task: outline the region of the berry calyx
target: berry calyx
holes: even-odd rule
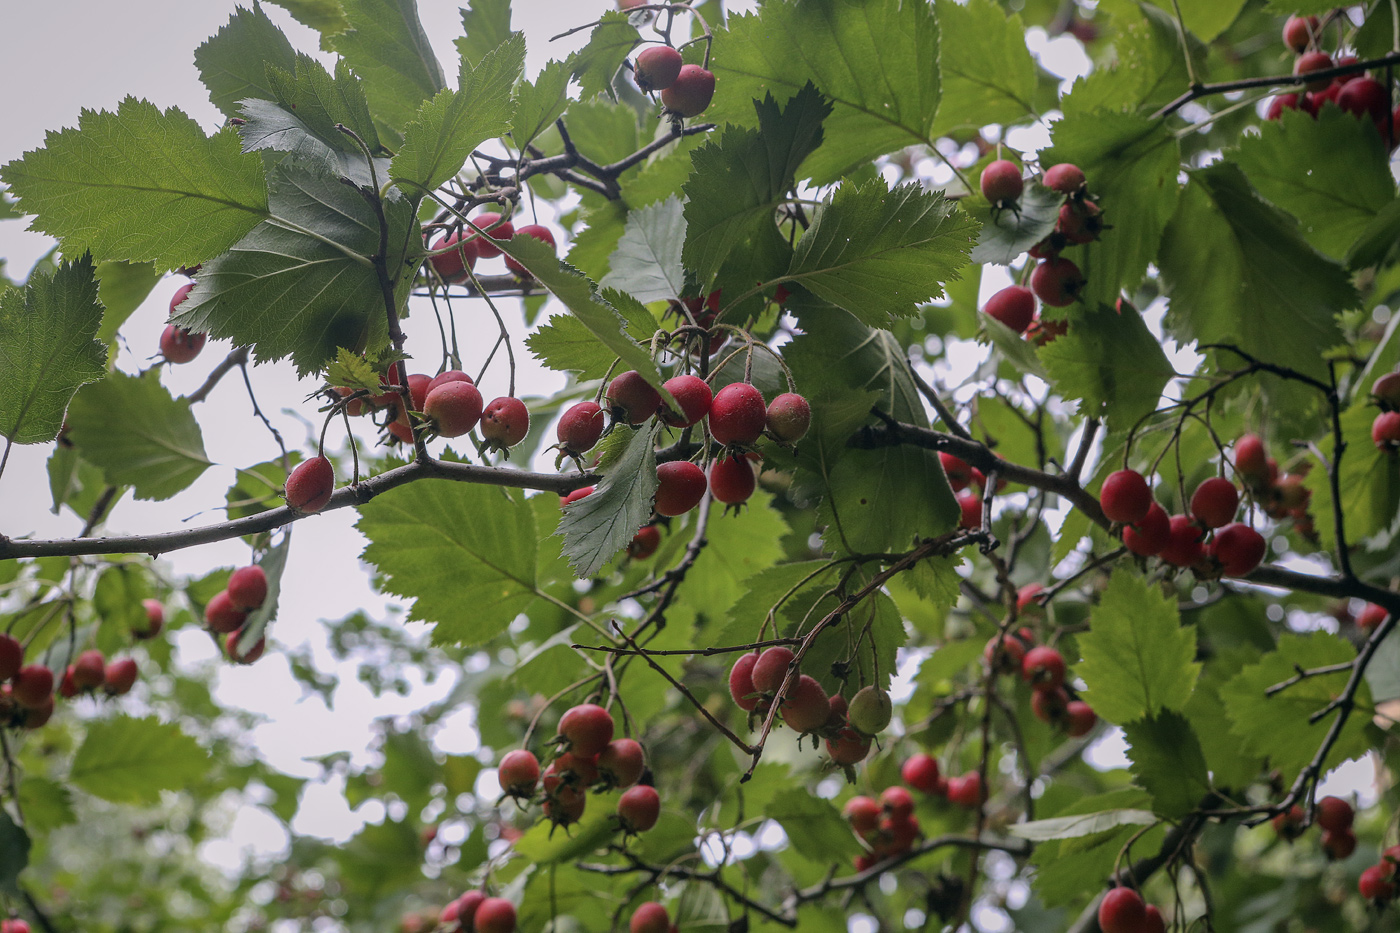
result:
[[[645,769],[645,757],[643,747],[636,741],[629,738],[620,738],[612,741],[600,752],[596,763],[600,778],[606,787],[628,788],[640,780]]]
[[[671,517],[681,515],[697,506],[704,497],[707,487],[705,474],[699,466],[689,461],[673,461],[658,465],[656,472],[658,485],[655,497],[655,509],[659,515]]]
[[[618,375],[609,383],[604,396],[610,407],[612,416],[619,422],[635,426],[642,424],[657,412],[661,404],[661,395],[638,371],[632,370]]]
[[[1114,472],[1105,479],[1100,492],[1101,505],[1105,515],[1110,521],[1132,524],[1144,520],[1153,504],[1151,490],[1145,478],[1135,470],[1125,469]]]
[[[498,781],[504,793],[514,797],[528,799],[533,795],[540,776],[540,765],[535,755],[528,750],[518,749],[510,751],[503,757],[498,767]]]
[[[766,649],[757,659],[750,672],[752,683],[756,691],[762,694],[773,694],[777,692],[786,678],[790,666],[796,655],[786,646],[778,645]]]
[[[587,451],[597,444],[605,427],[606,419],[603,411],[597,403],[590,401],[583,401],[572,406],[562,415],[557,427],[557,435],[560,446],[569,454],[577,455]]]
[[[906,760],[901,767],[901,778],[908,786],[927,794],[938,794],[946,790],[942,782],[937,760],[927,753],[917,753]]]
[[[139,673],[135,659],[127,657],[112,660],[105,668],[102,687],[107,694],[113,696],[126,695],[134,685]]]
[[[699,115],[708,107],[713,97],[715,86],[715,77],[712,72],[700,66],[692,64],[684,64],[680,69],[673,83],[661,92],[661,101],[667,111],[684,118],[691,118]]]
[[[229,580],[226,588],[231,601],[236,608],[249,611],[260,607],[268,596],[268,581],[262,566],[252,565],[234,571]]]
[[[756,489],[756,477],[752,466],[746,457],[721,456],[717,458],[711,466],[708,480],[710,492],[717,501],[730,505],[738,505],[748,500]]]
[[[1237,510],[1239,501],[1238,490],[1229,480],[1222,477],[1212,477],[1202,482],[1196,489],[1191,498],[1190,509],[1192,516],[1207,528],[1219,528],[1231,522]]]
[[[1060,652],[1053,648],[1044,645],[1033,648],[1027,652],[1023,660],[1022,669],[1022,677],[1038,691],[1052,691],[1060,687],[1064,681],[1066,669],[1065,661]]]
[[[1146,920],[1146,909],[1142,898],[1136,891],[1125,887],[1117,887],[1106,893],[1100,904],[1098,912],[1099,925],[1103,933],[1139,933]]]
[[[713,394],[708,384],[698,376],[688,374],[673,377],[662,384],[679,405],[679,411],[668,407],[660,407],[659,414],[663,422],[674,428],[684,428],[696,424],[710,412]]]
[[[537,224],[527,224],[513,231],[515,236],[525,235],[547,244],[552,249],[556,249],[556,242],[553,234],[548,227]],[[506,255],[505,264],[510,271],[521,278],[531,278],[531,273],[520,263],[512,257]]]
[[[441,237],[429,248],[434,252],[451,248],[451,251],[430,256],[429,261],[435,271],[445,282],[456,284],[466,281],[468,277],[467,270],[473,268],[478,258],[478,252],[475,244],[470,238],[464,239],[461,233],[454,233],[449,236]]]
[[[988,164],[981,174],[979,182],[982,194],[990,203],[997,204],[1016,201],[1023,193],[1024,185],[1019,166],[1009,160],[999,159]]]
[[[1251,527],[1240,523],[1231,523],[1216,532],[1209,549],[1210,553],[1221,565],[1224,576],[1242,577],[1256,569],[1263,560],[1267,548],[1265,538]]]
[[[753,681],[753,669],[760,656],[757,651],[741,655],[736,661],[731,669],[728,682],[732,699],[739,708],[745,711],[753,711],[758,705],[761,699]]]
[[[1050,189],[1066,195],[1072,195],[1084,188],[1086,181],[1083,171],[1076,165],[1069,163],[1060,163],[1047,169],[1044,174],[1043,184]]]
[[[1171,526],[1169,517],[1161,506],[1153,502],[1150,506],[1146,515],[1139,521],[1123,528],[1123,544],[1133,553],[1144,557],[1158,555],[1171,539]]]
[[[632,833],[646,832],[653,828],[659,819],[661,801],[655,788],[649,785],[635,785],[622,794],[617,806],[618,817],[625,831]]]
[[[768,432],[781,443],[793,444],[802,439],[808,432],[811,422],[811,410],[810,405],[803,395],[788,392],[780,394],[771,401],[766,410],[765,421]]]
[[[633,75],[638,88],[644,93],[665,90],[673,85],[677,79],[684,64],[681,54],[675,49],[669,46],[662,45],[649,47],[638,54],[634,64]]]
[[[197,358],[206,342],[207,334],[189,331],[174,324],[168,324],[162,333],[159,343],[161,353],[165,360],[173,364],[187,364]]]
[[[473,921],[474,933],[513,933],[517,920],[516,908],[512,902],[504,898],[490,897],[484,899],[477,908]]]
[[[459,437],[471,431],[481,418],[483,407],[482,397],[476,386],[468,381],[449,381],[430,387],[423,405],[423,412],[432,428],[440,436],[450,438]]]
[[[670,928],[670,917],[665,907],[659,903],[653,901],[640,904],[629,919],[629,933],[666,933]]]
[[[494,212],[486,212],[471,218],[473,225],[487,232],[485,238],[473,231],[463,231],[470,233],[469,242],[473,243],[480,258],[489,259],[501,255],[502,251],[491,241],[508,241],[515,235],[513,224],[508,220],[502,220],[502,215]]]
[[[1031,274],[1031,289],[1042,302],[1053,307],[1064,307],[1074,303],[1087,282],[1076,264],[1066,258],[1058,257],[1041,261]]]
[[[334,469],[330,461],[323,456],[317,456],[298,465],[289,476],[286,484],[285,495],[288,506],[295,511],[305,514],[317,513],[328,504],[334,491]]]
[[[1018,285],[1012,285],[999,291],[989,298],[982,310],[989,316],[997,320],[1018,334],[1023,334],[1034,320],[1036,307],[1034,293],[1028,288]]]
[[[569,752],[579,758],[592,758],[600,753],[612,740],[615,728],[614,720],[607,710],[595,704],[581,704],[566,711],[559,721],[559,733],[567,742]]]
[[[873,736],[878,734],[888,727],[892,718],[892,700],[887,692],[873,685],[868,685],[857,692],[850,701],[848,712],[848,718],[850,725],[862,734]]]
[[[756,442],[766,426],[767,415],[762,393],[751,384],[740,382],[724,386],[713,397],[709,411],[709,427],[711,435],[718,444],[748,446]]]

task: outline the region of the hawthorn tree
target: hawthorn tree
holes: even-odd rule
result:
[[[452,64],[434,58],[410,0],[278,0],[321,37],[335,64],[298,52],[255,2],[194,52],[221,127],[130,98],[0,168],[6,211],[58,240],[55,255],[0,293],[0,427],[7,444],[48,444],[52,503],[83,521],[71,539],[0,535],[0,889],[7,933],[36,929],[752,930],[1001,929],[1060,931],[1391,929],[1399,847],[1388,778],[1370,807],[1317,791],[1333,766],[1366,755],[1388,776],[1400,676],[1394,536],[1400,511],[1399,202],[1390,166],[1400,28],[1390,2],[1336,9],[1319,2],[1001,3],[990,0],[772,0],[743,15],[712,2],[639,4],[563,28],[589,31],[583,50],[530,76],[505,0],[472,0]],[[341,847],[290,829],[304,781],[268,764],[210,692],[208,670],[177,663],[169,632],[203,628],[232,664],[279,650],[277,608],[297,530],[339,508],[355,510],[377,588],[407,605],[403,618],[328,621],[329,645],[378,694],[405,689],[405,670],[458,678],[449,697],[384,725],[375,767],[323,759],[353,807],[376,800],[385,814]],[[120,517],[185,490],[206,470],[199,405],[222,379],[240,377],[255,400],[261,365],[292,365],[314,394],[276,402],[315,421],[318,443],[292,450],[254,402],[282,454],[240,468],[216,519],[156,534],[123,534]],[[259,806],[289,827],[286,858],[221,875],[196,857],[235,806]],[[138,373],[108,363],[127,317],[164,286],[174,291],[157,361]],[[1027,51],[1031,27],[1082,42],[1096,66],[1066,90]],[[159,555],[241,537],[252,559],[191,579],[172,574]],[[475,710],[483,755],[442,754],[433,732],[461,709]],[[528,355],[569,378],[562,392],[522,401],[516,367]],[[1094,767],[1085,752],[1119,728],[1129,767]],[[209,374],[199,390],[176,398],[163,381],[177,364]],[[302,655],[290,667],[324,695],[335,682]],[[410,332],[436,349],[408,357]]]

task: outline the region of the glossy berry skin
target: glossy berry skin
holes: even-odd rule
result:
[[[1382,133],[1391,112],[1390,94],[1380,82],[1368,77],[1360,77],[1344,84],[1338,93],[1336,102],[1341,109],[1357,116],[1369,117]]]
[[[1234,463],[1236,472],[1251,485],[1258,485],[1268,482],[1269,470],[1266,451],[1263,440],[1257,434],[1244,434],[1236,441],[1234,451]]]
[[[503,757],[498,768],[498,780],[504,793],[519,798],[529,798],[535,791],[540,775],[540,765],[535,755],[527,750],[518,749],[510,751]]]
[[[169,323],[162,333],[159,344],[162,355],[166,361],[175,364],[189,363],[197,358],[206,342],[207,334],[189,331]]]
[[[566,507],[570,504],[590,495],[595,491],[596,486],[586,486],[572,491],[561,498],[561,508]]]
[[[659,903],[653,901],[640,904],[629,919],[629,933],[667,933],[670,928],[670,917],[665,907]]]
[[[1024,191],[1024,183],[1018,166],[1009,160],[999,159],[990,163],[982,172],[979,181],[981,192],[986,199],[994,204],[1016,201]]]
[[[0,633],[0,681],[10,680],[21,668],[23,661],[23,648],[20,642],[12,636],[6,633]]]
[[[618,815],[624,829],[630,833],[646,832],[655,826],[659,818],[660,810],[660,798],[655,788],[649,785],[636,785],[625,791],[619,800],[617,808]]]
[[[486,406],[481,416],[479,427],[481,435],[488,445],[494,448],[507,448],[517,446],[527,436],[530,421],[528,409],[520,399],[513,397],[499,397]]]
[[[596,445],[606,424],[606,420],[603,410],[596,402],[584,401],[571,406],[562,416],[557,426],[557,435],[559,443],[564,450],[572,454],[580,454],[589,450]]]
[[[1037,265],[1031,276],[1031,289],[1042,302],[1053,307],[1064,307],[1074,303],[1085,284],[1085,280],[1077,265],[1064,257],[1044,260]]]
[[[218,633],[229,633],[241,628],[246,620],[247,612],[235,605],[227,590],[215,594],[206,606],[204,613],[206,622],[211,630]]]
[[[1256,569],[1263,560],[1266,550],[1266,542],[1262,535],[1249,526],[1239,523],[1231,523],[1217,531],[1210,546],[1210,553],[1221,565],[1224,576],[1242,577]]]
[[[228,581],[227,591],[234,606],[245,611],[249,611],[260,607],[268,596],[268,581],[262,566],[252,565],[235,570]]]
[[[89,650],[80,653],[71,668],[73,683],[78,690],[87,690],[96,688],[104,682],[105,676],[105,660],[101,652],[97,650]]]
[[[973,771],[959,777],[948,779],[947,797],[950,802],[965,809],[975,809],[985,802],[986,796],[981,777],[978,772]]]
[[[1103,933],[1139,933],[1146,919],[1145,905],[1140,895],[1130,888],[1118,887],[1106,893],[1100,904],[1098,912],[1099,925]]]
[[[1156,906],[1151,904],[1146,904],[1143,924],[1139,928],[1139,933],[1166,933],[1166,925],[1164,919]]]
[[[1338,861],[1348,858],[1355,850],[1357,846],[1357,839],[1352,829],[1344,829],[1339,831],[1324,830],[1319,843],[1329,860]]]
[[[1097,715],[1088,703],[1078,700],[1071,700],[1065,707],[1063,725],[1067,734],[1072,737],[1081,737],[1089,733],[1097,723]]]
[[[1316,809],[1315,822],[1324,830],[1339,832],[1351,829],[1354,821],[1354,810],[1350,803],[1340,798],[1333,796],[1327,796],[1318,800]]]
[[[516,927],[517,917],[516,909],[512,902],[504,898],[490,897],[483,900],[477,908],[473,921],[473,930],[477,933],[513,933]]]
[[[910,818],[914,814],[915,802],[912,796],[904,787],[892,786],[884,790],[879,799],[883,811],[896,820],[902,821]]]
[[[537,224],[529,224],[520,227],[514,231],[516,236],[526,235],[549,245],[552,249],[556,249],[556,242],[553,233],[547,227]],[[530,272],[520,263],[512,257],[506,256],[505,263],[508,269],[517,276],[523,278],[531,278]]]
[[[864,735],[876,736],[890,725],[893,710],[891,698],[887,692],[874,685],[869,685],[859,690],[851,699],[848,711],[848,719],[851,726]]]
[[[856,796],[849,799],[843,807],[843,814],[850,823],[854,832],[858,835],[865,836],[872,832],[877,828],[881,813],[881,804],[867,796]]]
[[[715,86],[715,75],[701,66],[686,63],[680,69],[675,81],[667,88],[661,92],[661,101],[666,110],[681,117],[688,118],[698,116],[708,107],[713,97]]]
[[[1300,76],[1313,72],[1332,68],[1334,64],[1330,56],[1322,52],[1314,51],[1301,54],[1295,61],[1293,73]],[[1306,90],[1312,92],[1324,91],[1331,82],[1331,78],[1312,79],[1303,85]]]
[[[1110,521],[1133,524],[1144,519],[1153,504],[1151,490],[1145,478],[1135,470],[1126,469],[1114,472],[1106,478],[1100,492],[1101,505],[1105,515]]]
[[[1394,865],[1386,863],[1371,866],[1363,870],[1358,880],[1358,890],[1361,895],[1368,900],[1378,902],[1387,902],[1394,898],[1396,891],[1396,886],[1394,880]]]
[[[939,452],[938,456],[952,491],[956,494],[967,488],[972,479],[972,468],[966,462],[951,454],[943,452]]]
[[[1392,372],[1381,376],[1375,381],[1371,390],[1371,394],[1378,405],[1387,410],[1392,410],[1400,408],[1400,372]]]
[[[1266,112],[1266,119],[1272,121],[1278,121],[1282,119],[1282,115],[1285,110],[1302,110],[1316,117],[1316,105],[1308,95],[1299,95],[1295,93],[1277,95],[1272,98]]]
[[[716,500],[727,505],[737,505],[747,501],[756,489],[756,477],[752,466],[746,457],[721,456],[717,458],[711,466],[708,481],[711,494]]]
[[[1066,195],[1071,195],[1082,189],[1085,185],[1086,181],[1083,171],[1076,165],[1069,163],[1060,163],[1049,168],[1045,171],[1043,184],[1050,189]]]
[[[645,769],[645,757],[643,747],[636,741],[629,738],[619,738],[613,740],[600,752],[596,763],[601,780],[609,787],[627,788],[637,783]]]
[[[1369,632],[1373,630],[1385,620],[1388,614],[1385,608],[1369,602],[1356,617],[1355,624],[1364,631]]]
[[[778,691],[786,678],[790,666],[796,655],[786,646],[778,645],[766,649],[758,658],[751,670],[750,675],[755,690],[763,694],[772,694]]]
[[[839,765],[854,765],[865,759],[869,755],[872,741],[870,737],[864,735],[849,727],[838,728],[836,735],[825,740],[826,749],[832,761]]]
[[[1144,557],[1157,555],[1169,543],[1171,532],[1170,520],[1164,509],[1154,502],[1142,520],[1123,529],[1123,540],[1126,547],[1133,553]]]
[[[1204,548],[1202,541],[1203,533],[1201,528],[1185,515],[1176,515],[1170,517],[1170,530],[1169,539],[1158,555],[1162,560],[1179,567],[1188,567],[1193,565],[1203,556]]]
[[[164,609],[160,601],[155,599],[146,599],[142,601],[147,619],[147,627],[141,630],[133,629],[132,635],[139,640],[144,640],[152,638],[159,634],[164,624]],[[4,680],[3,671],[3,663],[0,663],[0,680]]]
[[[1288,17],[1282,31],[1283,42],[1291,50],[1296,53],[1302,53],[1310,46],[1319,29],[1319,22],[1316,16],[1299,17],[1295,15]]]
[[[830,708],[828,695],[818,681],[806,674],[802,674],[791,684],[783,698],[781,706],[781,714],[784,722],[795,731],[801,733],[813,732],[824,726],[829,716]]]
[[[655,554],[660,545],[661,535],[659,528],[654,525],[646,525],[637,531],[627,548],[628,556],[635,560],[644,560]]]
[[[750,713],[756,708],[761,699],[752,679],[754,667],[760,655],[756,651],[741,655],[735,662],[730,672],[728,681],[732,700],[741,709]]]
[[[444,382],[429,389],[422,410],[435,431],[442,437],[454,438],[469,433],[480,420],[483,409],[483,400],[476,386],[466,381]]]
[[[609,404],[613,417],[620,422],[635,426],[643,423],[657,412],[661,404],[661,394],[636,371],[632,369],[613,378],[605,391],[605,399]]]
[[[802,439],[808,432],[811,422],[811,410],[810,405],[803,395],[788,392],[778,395],[768,405],[765,416],[766,426],[769,433],[781,443],[793,444]]]
[[[612,740],[615,726],[613,719],[606,709],[595,704],[582,704],[567,710],[559,721],[559,733],[567,740],[570,753],[580,758],[592,758],[600,753]]]
[[[475,243],[469,238],[464,241],[461,233],[453,233],[452,235],[440,237],[430,248],[434,252],[456,246],[452,251],[432,256],[429,260],[435,271],[445,282],[454,284],[465,282],[468,278],[467,270],[472,269],[478,258],[478,251]]]
[[[706,476],[699,466],[688,461],[673,461],[658,465],[657,470],[658,487],[655,496],[655,508],[659,515],[671,517],[681,515],[697,506],[703,498],[707,489]]]
[[[901,778],[908,786],[927,794],[936,794],[945,789],[941,784],[939,767],[936,759],[925,753],[917,753],[906,760],[901,767]]]
[[[463,232],[470,235],[470,241],[474,246],[480,258],[489,259],[501,255],[501,251],[494,241],[509,241],[514,235],[515,231],[512,223],[508,220],[501,220],[500,213],[486,212],[470,219],[477,228],[487,231],[485,238],[469,229]]]
[[[102,684],[104,690],[108,695],[119,696],[128,693],[134,685],[139,673],[136,661],[129,657],[112,660],[105,668]]]
[[[659,414],[663,422],[674,428],[683,428],[696,424],[710,412],[713,396],[712,391],[707,383],[697,376],[686,374],[666,380],[663,385],[679,405],[679,411],[664,407],[659,408]]]
[[[460,370],[449,370],[439,374],[431,379],[423,393],[424,403],[426,403],[426,396],[441,385],[453,382],[463,382],[474,385],[474,380],[466,373]]]
[[[285,494],[288,506],[295,511],[305,514],[318,512],[328,504],[334,491],[334,470],[330,461],[321,455],[303,462],[294,469],[287,479]]]
[[[1373,441],[1377,448],[1389,453],[1394,453],[1400,444],[1400,412],[1394,411],[1387,411],[1380,414],[1374,419],[1371,434]]]
[[[1056,649],[1045,646],[1038,646],[1027,652],[1023,660],[1022,669],[1022,677],[1040,691],[1052,691],[1060,687],[1064,681],[1066,668],[1064,658]]]
[[[971,530],[978,529],[982,526],[983,510],[982,499],[980,495],[970,490],[966,490],[956,496],[961,513],[959,527]]]
[[[1239,498],[1237,489],[1230,481],[1222,477],[1213,477],[1202,482],[1193,493],[1190,506],[1191,515],[1203,525],[1209,528],[1219,528],[1231,522],[1238,508]]]
[[[40,663],[21,667],[15,675],[11,685],[13,699],[21,706],[31,709],[38,709],[51,700],[55,689],[55,676],[50,668]]]
[[[645,93],[665,90],[674,84],[684,64],[680,53],[671,46],[651,46],[638,54],[635,61],[633,75],[638,88]]]
[[[1018,285],[1013,285],[999,291],[989,298],[983,309],[984,313],[1000,322],[1018,334],[1024,333],[1034,319],[1036,307],[1035,297],[1031,289]]]
[[[709,427],[711,435],[718,444],[748,446],[756,442],[766,426],[767,415],[762,393],[751,384],[739,382],[724,386],[713,397],[709,411]]]

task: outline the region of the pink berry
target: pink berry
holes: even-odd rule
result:
[[[562,415],[557,427],[557,435],[560,445],[566,452],[577,455],[587,451],[597,444],[605,427],[606,418],[600,406],[593,401],[583,401],[572,406]]]
[[[671,46],[651,46],[638,54],[634,66],[634,78],[639,89],[646,93],[665,90],[673,85],[677,79],[684,64],[680,53]]]
[[[455,233],[450,236],[441,237],[429,247],[433,252],[456,246],[452,251],[430,257],[430,262],[436,272],[446,283],[460,283],[468,280],[467,270],[473,268],[478,258],[477,246],[469,239],[464,239],[460,233]]]
[[[592,758],[600,753],[612,740],[615,724],[611,715],[606,709],[595,704],[583,704],[571,708],[564,713],[559,722],[559,734],[567,740],[570,752],[578,758]]]
[[[1019,285],[1013,285],[999,291],[989,298],[983,309],[984,313],[1000,322],[1018,334],[1024,333],[1034,319],[1036,306],[1035,297],[1030,289]]]
[[[489,446],[495,448],[507,448],[515,446],[525,439],[529,429],[529,411],[521,400],[514,397],[499,397],[485,407],[480,420],[480,433]]]
[[[488,212],[471,218],[473,225],[487,232],[485,238],[469,229],[464,232],[470,234],[470,242],[474,243],[479,258],[488,259],[501,255],[501,250],[491,241],[509,241],[514,235],[514,225],[508,220],[502,220],[500,213]]]
[[[323,456],[317,456],[298,465],[288,477],[285,493],[288,506],[295,511],[307,514],[318,512],[328,504],[334,491],[334,469],[329,460]]]
[[[1124,887],[1118,887],[1107,892],[1100,904],[1098,912],[1099,925],[1103,933],[1140,933],[1146,918],[1145,905],[1140,895],[1134,890]]]
[[[529,798],[534,792],[540,776],[540,765],[535,755],[527,750],[518,749],[510,751],[503,757],[498,767],[498,781],[505,793],[518,798]]]
[[[748,459],[744,457],[721,456],[716,459],[711,466],[708,480],[710,492],[717,501],[730,505],[738,505],[748,500],[756,489],[756,478],[754,470]]]
[[[917,753],[905,761],[901,767],[901,778],[908,785],[927,794],[937,794],[942,788],[939,767],[936,759],[925,753]]]
[[[163,356],[169,363],[180,364],[191,362],[199,355],[207,339],[207,334],[189,331],[169,323],[162,334],[160,340],[160,349]]]
[[[781,443],[792,444],[802,439],[808,432],[811,422],[811,410],[809,402],[801,395],[794,393],[782,393],[774,398],[769,404],[766,411],[766,428]]]
[[[10,680],[20,669],[23,662],[23,648],[20,642],[12,636],[6,633],[0,633],[0,681]]]
[[[449,381],[430,388],[424,403],[423,412],[436,432],[442,437],[455,438],[470,432],[480,420],[483,408],[482,398],[477,387],[468,381]]]
[[[749,446],[757,440],[765,428],[767,415],[762,393],[749,383],[738,382],[724,386],[713,397],[709,411],[709,427],[712,438],[719,444]]]
[[[785,646],[779,645],[766,649],[757,659],[751,670],[751,680],[756,691],[763,694],[774,694],[780,689],[787,676],[789,668],[795,657],[793,651]]]
[[[123,695],[129,692],[138,677],[138,667],[134,658],[126,657],[114,660],[106,666],[104,673],[103,686],[105,692],[113,696]]]
[[[669,914],[664,906],[659,903],[653,901],[640,904],[629,919],[629,933],[667,933],[671,926]]]
[[[1332,68],[1334,64],[1330,56],[1322,52],[1314,51],[1301,54],[1295,61],[1293,73],[1300,76],[1314,72]],[[1330,78],[1312,79],[1305,83],[1304,87],[1307,91],[1318,92],[1325,90],[1331,82]]]
[[[660,798],[655,788],[649,785],[636,785],[625,791],[619,800],[617,810],[619,818],[625,830],[630,833],[646,832],[655,826],[659,818],[660,810]]]
[[[1123,529],[1123,540],[1126,547],[1133,553],[1144,557],[1158,555],[1170,541],[1172,528],[1169,517],[1161,506],[1153,502],[1150,506],[1147,513],[1141,520]]]
[[[1213,477],[1202,482],[1196,489],[1191,498],[1190,509],[1192,516],[1208,528],[1219,528],[1231,522],[1237,510],[1239,501],[1238,490],[1229,480],[1222,477]]]
[[[688,118],[697,116],[707,108],[713,97],[715,86],[715,75],[699,65],[686,64],[681,67],[675,80],[671,85],[661,92],[661,101],[666,110],[681,117]]]
[[[697,506],[703,498],[707,489],[706,476],[699,466],[689,461],[671,461],[660,465],[656,468],[658,485],[655,497],[655,508],[659,515],[671,517],[681,515]]]
[[[608,786],[626,788],[636,784],[641,778],[645,769],[645,757],[643,747],[636,741],[629,738],[619,738],[612,741],[600,752],[596,763],[600,777]]]
[[[999,159],[988,164],[980,175],[980,188],[984,197],[994,204],[1016,201],[1023,194],[1024,184],[1019,167],[1009,160]]]
[[[497,897],[490,897],[484,899],[477,908],[473,921],[474,933],[513,933],[516,927],[517,915],[515,906],[511,901]]]
[[[1086,182],[1084,173],[1078,166],[1070,163],[1062,163],[1050,167],[1045,172],[1043,183],[1048,188],[1066,195],[1072,195],[1084,187]]]
[[[1210,546],[1210,553],[1221,565],[1222,571],[1226,576],[1237,577],[1245,576],[1259,566],[1266,554],[1266,542],[1262,535],[1249,526],[1239,523],[1230,523],[1216,532]]]
[[[206,622],[211,630],[217,633],[229,633],[241,628],[246,620],[247,612],[235,605],[228,591],[224,590],[216,594],[205,607],[204,613]]]
[[[753,679],[753,669],[760,655],[756,652],[750,652],[740,656],[731,669],[729,677],[729,686],[732,699],[739,708],[748,711],[753,711],[761,699],[757,692]]]
[[[71,668],[73,685],[79,690],[90,690],[102,685],[105,679],[105,659],[100,650],[89,650],[80,653]]]
[[[1031,289],[1042,302],[1053,307],[1064,307],[1074,303],[1087,282],[1076,264],[1066,258],[1055,258],[1041,261],[1031,274]]]

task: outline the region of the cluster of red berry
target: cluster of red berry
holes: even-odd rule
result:
[[[1390,149],[1395,147],[1395,124],[1400,121],[1400,107],[1392,111],[1390,90],[1387,86],[1362,72],[1357,72],[1307,81],[1300,92],[1282,94],[1272,98],[1266,113],[1267,120],[1278,120],[1285,109],[1300,110],[1314,117],[1324,105],[1331,104],[1360,118],[1369,118],[1375,125],[1382,140],[1389,140]],[[1319,48],[1322,32],[1321,23],[1316,16],[1291,16],[1286,22],[1282,33],[1284,44],[1296,54],[1293,73],[1299,76],[1355,64],[1359,61],[1354,55],[1340,55],[1335,58]]]
[[[1349,857],[1356,850],[1357,840],[1353,832],[1354,810],[1349,802],[1334,796],[1326,796],[1317,801],[1314,821],[1322,830],[1320,845],[1330,860],[1341,860]],[[1288,810],[1277,815],[1270,821],[1278,837],[1290,842],[1300,837],[1306,829],[1306,812],[1302,806],[1295,804]]]
[[[633,75],[638,88],[645,93],[660,92],[661,102],[668,113],[687,118],[697,116],[709,106],[715,90],[715,76],[708,70],[696,64],[684,64],[679,50],[666,45],[650,46],[638,54],[633,65]]]
[[[10,634],[0,633],[0,724],[15,728],[36,729],[47,723],[55,710],[55,692],[68,700],[80,694],[93,694],[100,688],[109,696],[120,696],[129,692],[137,679],[138,671],[135,659],[128,657],[107,661],[99,650],[88,650],[80,653],[57,683],[53,670],[43,663],[24,664],[24,646]]]
[[[434,376],[416,373],[407,375],[409,408],[405,409],[394,370],[380,380],[390,390],[376,395],[337,386],[332,391],[348,415],[357,416],[373,412],[383,412],[385,430],[395,439],[406,444],[413,443],[415,429],[431,437],[459,437],[478,427],[486,449],[508,449],[523,441],[529,430],[529,411],[521,400],[512,396],[498,397],[486,405],[472,378],[462,370],[449,370]]]
[[[980,528],[983,517],[983,494],[986,484],[986,477],[981,470],[973,467],[954,455],[941,451],[938,456],[950,486],[955,495],[960,508],[960,527],[968,529]],[[997,491],[1002,490],[1006,485],[1005,479],[998,478]]]
[[[865,871],[882,862],[909,851],[922,833],[918,818],[914,813],[916,801],[905,787],[895,785],[884,789],[878,800],[862,795],[848,799],[843,810],[844,815],[868,850],[853,861],[856,871]],[[973,770],[960,777],[944,778],[935,759],[926,753],[917,753],[906,760],[901,767],[901,779],[909,786],[931,797],[940,797],[964,809],[973,810],[982,805],[986,797],[980,774]]]
[[[252,664],[262,656],[265,648],[265,637],[260,637],[245,653],[239,654],[237,648],[248,613],[262,606],[268,596],[268,583],[265,572],[260,566],[252,565],[234,571],[225,589],[214,596],[205,606],[204,613],[206,623],[212,632],[227,636],[224,643],[227,657],[237,663]]]
[[[1165,921],[1157,907],[1146,903],[1138,892],[1128,887],[1118,886],[1107,892],[1100,904],[1098,912],[1099,926],[1103,933],[1166,933]]]
[[[1018,675],[1032,687],[1031,708],[1036,717],[1073,737],[1080,737],[1089,733],[1097,722],[1097,715],[1089,704],[1073,696],[1065,683],[1067,665],[1061,653],[1048,645],[1036,645],[1035,633],[1027,626],[993,637],[986,645],[983,655],[990,670],[997,674]],[[1040,609],[1036,597],[1044,589],[1038,584],[1028,584],[1018,592],[1018,613],[1032,613]]]
[[[470,224],[484,233],[478,233],[469,226],[441,237],[429,247],[429,262],[440,279],[447,284],[458,284],[467,282],[478,261],[492,259],[503,255],[496,242],[510,241],[515,235],[526,235],[549,245],[552,249],[556,247],[554,235],[548,227],[538,224],[527,224],[516,228],[510,220],[497,212],[485,212],[470,218]],[[512,257],[506,256],[504,265],[520,279],[530,279],[530,274],[527,269]]]
[[[162,355],[168,363],[181,364],[191,362],[198,356],[206,342],[207,336],[203,333],[189,331],[169,323],[160,336],[159,347]],[[191,282],[179,288],[171,298],[169,309],[171,317],[175,313],[177,306],[185,300],[196,284]]]
[[[476,889],[464,893],[443,908],[440,915],[440,933],[466,933],[471,930],[477,933],[512,933],[516,929],[517,913],[515,906],[510,900],[498,897],[489,897]]]

